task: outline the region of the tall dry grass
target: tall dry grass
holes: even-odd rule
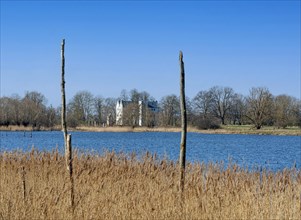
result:
[[[145,154],[142,159],[133,154],[127,155],[111,152],[101,155],[74,153],[75,209],[73,215],[69,208],[70,187],[66,170],[64,157],[57,152],[41,152],[33,151],[29,153],[16,152],[0,154],[0,219],[209,219],[299,219],[301,215],[301,170],[290,169],[275,173],[264,171],[251,171],[240,168],[234,164],[225,169],[222,164],[188,164],[187,169],[184,196],[184,202],[180,201],[178,186],[178,166],[171,161],[157,159],[154,155]]]

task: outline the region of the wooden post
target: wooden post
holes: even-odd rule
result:
[[[26,188],[25,173],[25,168],[24,164],[22,164],[21,177],[22,181],[23,195],[23,201],[25,205],[26,202]]]
[[[73,214],[74,208],[74,183],[73,176],[72,155],[71,134],[67,133],[66,115],[65,86],[65,81],[64,77],[65,73],[65,61],[64,52],[65,42],[64,38],[61,45],[61,49],[62,69],[61,88],[62,98],[61,122],[62,126],[62,130],[64,135],[65,151],[65,155],[67,170],[69,174],[70,186],[70,204],[72,212]]]
[[[62,129],[64,136],[65,150],[65,154],[67,150],[67,133],[66,116],[66,107],[65,90],[65,78],[64,80],[65,74],[65,60],[64,53],[65,43],[65,39],[62,40],[61,49],[62,69],[61,70],[61,85],[62,101],[61,118]]]
[[[187,123],[186,105],[185,98],[185,73],[184,69],[183,54],[181,50],[179,54],[180,74],[180,97],[181,117],[181,135],[180,152],[180,156],[179,160],[180,164],[180,191],[182,192],[184,191],[185,173],[186,153],[186,143]]]
[[[72,134],[67,134],[67,152],[66,157],[67,169],[69,172],[70,188],[71,186],[70,193],[70,205],[72,209],[72,213],[74,210],[74,187],[73,170],[72,152],[71,135]]]

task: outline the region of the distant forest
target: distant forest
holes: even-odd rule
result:
[[[218,129],[222,124],[245,125],[254,125],[254,128],[260,129],[263,126],[274,126],[277,128],[285,128],[289,126],[301,126],[301,101],[294,97],[286,95],[281,95],[275,96],[270,93],[268,88],[262,87],[251,88],[249,94],[245,96],[236,93],[232,88],[228,87],[215,86],[207,90],[199,91],[192,99],[186,98],[188,125],[196,127],[200,129]],[[69,127],[86,126],[114,126],[116,122],[116,104],[117,100],[131,101],[132,104],[125,107],[123,117],[125,126],[138,126],[138,120],[133,120],[138,117],[138,101],[157,101],[147,92],[142,92],[135,89],[130,91],[122,90],[119,98],[105,98],[101,96],[96,96],[87,91],[79,91],[70,100],[67,104],[67,123]],[[0,125],[4,126],[15,125],[31,126],[36,129],[45,128],[52,128],[60,124],[60,107],[47,106],[47,100],[45,96],[39,92],[35,91],[25,92],[24,98],[17,95],[0,98]],[[151,127],[155,126],[172,127],[180,126],[180,107],[179,96],[172,94],[163,97],[158,103],[159,111],[155,112],[150,112],[144,115],[145,126]]]

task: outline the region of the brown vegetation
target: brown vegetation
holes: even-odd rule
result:
[[[233,125],[228,126],[224,125],[219,129],[210,129],[204,130],[196,128],[197,127],[188,126],[187,129],[188,132],[194,132],[208,134],[247,134],[270,135],[292,135],[301,136],[301,129],[297,127],[291,127],[283,129],[284,128],[277,128],[270,126],[262,127],[259,131],[251,126],[247,125],[237,125],[233,126]],[[98,132],[180,132],[182,128],[176,127],[155,127],[151,128],[147,127],[141,127],[119,126],[102,127],[88,126],[78,126],[69,130],[75,131]],[[18,126],[0,126],[0,131],[30,131],[34,130],[30,127]],[[62,126],[56,126],[50,129],[42,127],[38,131],[46,131],[55,130],[60,131]]]
[[[277,128],[270,126],[263,127],[259,131],[252,126],[245,126],[239,125],[235,126],[231,125],[229,126],[223,126],[219,129],[212,129],[202,130],[195,127],[190,126],[186,127],[188,132],[192,132],[208,134],[247,134],[270,135],[292,135],[301,136],[301,129],[297,127],[285,128],[286,129]],[[97,127],[79,126],[74,129],[78,131],[99,132],[181,132],[181,127],[155,127],[151,128],[147,127],[132,127],[126,126],[118,127],[120,126],[108,127]]]
[[[301,215],[301,170],[285,170],[275,173],[265,171],[247,170],[232,165],[223,170],[223,164],[187,164],[184,197],[185,201],[181,203],[178,196],[178,173],[177,164],[166,160],[158,160],[155,156],[147,154],[141,159],[134,155],[117,154],[113,152],[108,152],[103,155],[95,155],[74,153],[74,159],[75,209],[73,215],[69,208],[70,187],[66,170],[64,157],[57,152],[39,152],[34,151],[27,153],[0,153],[0,219],[155,219],[292,219],[298,219]]]

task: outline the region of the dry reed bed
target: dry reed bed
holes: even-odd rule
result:
[[[127,155],[120,153],[108,152],[104,155],[84,154],[74,153],[75,202],[75,213],[70,212],[69,202],[70,188],[64,159],[57,151],[51,152],[41,152],[33,151],[28,153],[17,152],[0,154],[0,219],[206,219],[298,219],[301,215],[301,171],[295,169],[285,170],[275,173],[264,171],[252,171],[239,168],[234,164],[223,170],[223,164],[188,164],[186,176],[185,190],[182,204],[178,191],[178,166],[171,161],[157,159],[156,156],[148,154],[139,159],[135,154]]]

